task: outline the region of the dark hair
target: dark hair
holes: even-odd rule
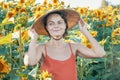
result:
[[[50,37],[50,35],[46,27],[47,25],[47,20],[49,16],[53,14],[57,14],[61,16],[61,17],[64,21],[66,23],[66,27],[65,32],[63,35],[64,38],[68,33],[67,31],[68,29],[68,25],[67,20],[65,16],[65,14],[62,14],[64,13],[57,11],[53,11],[55,12],[51,12],[46,15],[43,19],[43,21],[44,27],[48,34]]]

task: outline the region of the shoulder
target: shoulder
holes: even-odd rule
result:
[[[79,47],[84,45],[80,44],[82,43],[75,42],[74,43],[70,43],[71,46],[75,48],[77,48],[79,45]]]
[[[41,49],[44,48],[45,44],[42,43],[41,45],[41,43],[37,45],[37,48]]]
[[[76,54],[78,47],[80,44],[75,42],[69,42],[68,45],[69,43],[74,54]]]
[[[76,42],[72,43],[70,43],[70,44],[72,48],[75,53],[79,50],[84,48],[85,46],[80,43]]]
[[[39,52],[44,53],[45,51],[44,52],[45,48],[45,42],[44,44],[42,43],[41,45],[41,43],[37,45],[36,50]]]

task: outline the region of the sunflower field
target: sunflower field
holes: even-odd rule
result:
[[[14,1],[8,1],[7,3],[3,1],[0,2],[0,80],[45,80],[46,77],[47,79],[46,80],[52,80],[48,77],[51,77],[51,73],[50,75],[47,71],[41,73],[39,70],[40,65],[38,64],[34,66],[32,66],[26,67],[23,62],[24,55],[28,48],[30,42],[30,38],[28,35],[28,30],[29,28],[37,18],[41,16],[45,13],[51,10],[56,9],[73,9],[77,11],[84,20],[86,22],[88,30],[92,35],[106,51],[106,55],[104,58],[86,59],[81,57],[77,57],[76,59],[78,75],[78,80],[120,80],[120,8],[118,7],[107,6],[102,8],[93,10],[89,10],[89,8],[76,7],[74,8],[69,5],[65,6],[64,1],[55,0],[51,0],[51,3],[46,0],[44,0],[44,2],[39,4],[35,4],[35,0],[22,0],[16,1],[12,0]],[[68,42],[79,42],[88,47],[88,48],[92,48],[92,46],[84,35],[82,35],[78,28],[77,24],[75,27],[68,31],[68,36],[65,37],[65,41]],[[46,36],[40,35],[38,39],[38,43],[43,43],[48,41],[50,37]]]

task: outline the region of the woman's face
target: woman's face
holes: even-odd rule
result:
[[[58,40],[62,38],[63,38],[63,34],[65,33],[66,25],[65,20],[64,22],[64,18],[63,20],[59,14],[53,14],[49,16],[47,20],[47,29],[50,35],[53,39]]]

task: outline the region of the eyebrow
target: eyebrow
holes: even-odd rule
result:
[[[65,21],[63,19],[59,19],[61,20],[57,20],[60,21]],[[48,23],[51,22],[55,22],[51,20],[52,21],[48,21]]]

